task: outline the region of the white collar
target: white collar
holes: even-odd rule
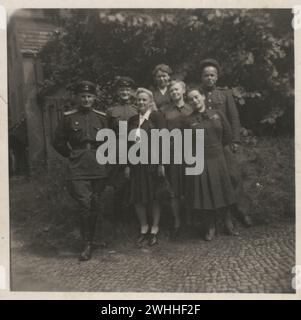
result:
[[[162,95],[166,95],[165,94],[167,91],[167,87],[166,87],[163,89],[158,88]]]
[[[148,120],[151,113],[151,112],[150,108],[149,111],[148,109],[144,115],[141,115],[140,113],[139,118],[140,122],[139,120],[140,125],[139,126],[145,121],[143,120]]]
[[[139,124],[137,130],[136,128],[135,137],[136,142],[139,142],[141,137],[141,133],[140,128],[144,121],[149,119],[150,113],[151,115],[151,111],[150,109],[143,115],[139,114]]]

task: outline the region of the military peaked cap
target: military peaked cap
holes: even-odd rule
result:
[[[210,59],[205,59],[200,62],[200,69],[202,72],[204,68],[208,66],[212,66],[216,68],[219,74],[221,69],[219,63],[214,59],[208,58]]]
[[[80,81],[75,88],[75,93],[87,93],[96,94],[96,88],[95,84],[89,81]]]
[[[135,82],[132,78],[128,77],[123,77],[119,76],[121,77],[117,77],[114,84],[115,86],[115,88],[124,87],[136,88],[134,87],[136,86]]]

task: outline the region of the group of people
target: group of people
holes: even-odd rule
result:
[[[172,215],[170,238],[177,239],[181,231],[182,220],[181,211],[188,217],[192,211],[199,211],[205,219],[205,240],[210,241],[215,237],[217,217],[222,217],[226,233],[234,236],[239,235],[233,222],[233,214],[238,213],[246,226],[251,226],[251,220],[247,214],[238,210],[237,205],[241,184],[235,156],[240,144],[240,126],[239,115],[231,91],[216,87],[221,68],[215,59],[206,59],[200,62],[200,85],[188,89],[183,81],[172,78],[172,70],[168,65],[162,64],[156,66],[153,71],[154,88],[136,88],[134,80],[128,77],[118,77],[115,86],[117,103],[103,112],[94,108],[96,96],[96,86],[90,81],[81,81],[76,88],[77,108],[66,112],[58,126],[53,144],[54,148],[63,156],[69,159],[71,194],[77,201],[79,205],[80,226],[84,247],[79,257],[82,262],[91,259],[97,217],[100,215],[100,196],[106,188],[114,188],[114,212],[118,215],[124,208],[125,201],[134,207],[140,226],[140,231],[137,241],[139,247],[158,244],[158,235],[160,228],[160,217],[167,204]],[[168,164],[132,164],[100,165],[96,159],[96,150],[100,143],[95,138],[99,129],[110,128],[114,130],[119,140],[124,138],[118,133],[120,121],[127,121],[129,131],[136,130],[137,138],[142,128],[149,136],[152,129],[191,129],[195,136],[196,129],[204,129],[204,171],[197,175],[184,175],[184,165],[172,162]],[[160,190],[163,184],[168,192],[167,202],[162,204]],[[176,146],[171,139],[170,157],[172,161]]]

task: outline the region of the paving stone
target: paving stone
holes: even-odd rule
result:
[[[291,286],[292,275],[291,270],[295,263],[295,226],[289,222],[276,226],[267,227],[259,226],[248,229],[240,229],[240,237],[232,237],[220,236],[210,243],[186,237],[177,243],[171,242],[165,237],[160,237],[160,245],[155,248],[149,248],[137,249],[130,243],[112,249],[99,249],[95,251],[92,259],[87,262],[78,262],[76,253],[67,247],[57,249],[57,256],[53,255],[49,256],[34,252],[24,243],[16,242],[11,248],[12,290],[41,291],[69,291],[156,292],[197,292],[286,293],[293,293]]]

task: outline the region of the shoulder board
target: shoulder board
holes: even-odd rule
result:
[[[65,117],[66,116],[71,115],[78,112],[78,110],[76,109],[72,109],[74,110],[71,110],[64,112]]]
[[[128,107],[135,111],[139,110],[138,109],[137,106],[133,105],[131,105]]]
[[[97,114],[101,115],[105,117],[107,116],[107,114],[101,111],[94,109],[93,108],[93,112],[95,112]]]
[[[210,119],[215,120],[217,120],[221,118],[219,114],[217,113],[212,114],[214,115],[210,115]]]
[[[226,86],[227,87],[217,87],[215,88],[219,90],[226,91],[230,89]]]

